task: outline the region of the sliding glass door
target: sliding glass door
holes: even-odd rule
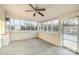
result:
[[[77,52],[77,47],[78,35],[78,19],[77,18],[73,18],[71,19],[67,19],[63,21],[63,45],[64,47],[76,52]]]

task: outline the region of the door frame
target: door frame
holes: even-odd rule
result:
[[[78,54],[78,52],[79,46],[78,48],[79,42],[79,35],[77,35],[78,39],[77,37],[77,48],[76,52],[70,49],[71,48],[64,47],[64,34],[63,36],[64,32],[64,24],[63,26],[64,20],[61,21],[62,24],[60,25],[62,29],[61,30],[61,47],[64,48],[65,48]],[[78,29],[76,30],[79,30],[79,19],[78,22]],[[72,17],[74,18],[77,18],[78,20],[77,16],[76,17]],[[68,18],[71,19],[72,19],[72,18]],[[79,34],[79,31],[78,32]]]

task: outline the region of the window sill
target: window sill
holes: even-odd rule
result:
[[[58,32],[52,32],[48,31],[50,32],[44,31],[38,31],[41,32],[49,34],[58,34]]]
[[[18,30],[13,30],[9,32],[38,32],[35,30],[22,30],[16,31]]]

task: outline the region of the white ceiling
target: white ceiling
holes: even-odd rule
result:
[[[29,5],[25,4],[5,4],[3,5],[2,5],[5,10],[8,14],[9,17],[18,18],[22,18],[28,20],[41,21],[42,21],[54,18],[55,17],[62,15],[66,13],[68,13],[74,11],[79,10],[79,5],[75,4],[74,5],[68,4],[63,4],[65,5],[61,4],[37,4],[32,6],[38,6],[40,8],[46,8],[46,11],[42,12],[45,16],[43,17],[37,14],[34,18],[33,15],[34,12],[23,12],[26,10],[31,10],[32,9]]]

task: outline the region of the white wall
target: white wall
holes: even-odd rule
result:
[[[11,41],[20,40],[33,38],[37,37],[37,31],[11,31],[10,37],[11,35]]]
[[[59,37],[59,34],[57,33],[50,33],[42,32],[38,32],[38,37],[41,39],[53,44],[57,46],[60,46],[60,41],[61,41]]]
[[[8,35],[5,31],[5,12],[1,5],[0,6],[0,48],[1,48],[6,45],[8,45],[9,41],[8,43],[9,37]],[[5,34],[6,34],[6,35],[5,36]]]
[[[4,34],[6,35],[2,35],[2,43],[3,47],[8,45],[10,43],[9,34],[9,33]]]

